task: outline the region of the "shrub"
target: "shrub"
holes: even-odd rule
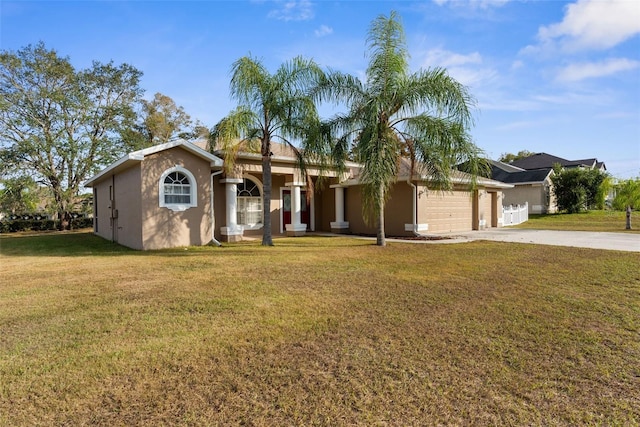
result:
[[[556,167],[554,170],[555,174],[551,179],[554,185],[554,192],[559,210],[571,213],[577,213],[586,210],[590,208],[603,207],[607,174],[595,169],[589,169],[575,168],[562,170]]]
[[[7,219],[0,221],[0,233],[5,233],[25,231],[53,231],[59,229],[59,221],[45,218],[39,214],[33,215],[25,214],[23,215],[12,215]],[[94,219],[85,217],[71,218],[70,229],[92,228]]]
[[[616,195],[611,206],[616,210],[625,210],[629,205],[632,209],[636,210],[640,209],[640,178],[621,181],[616,187]]]

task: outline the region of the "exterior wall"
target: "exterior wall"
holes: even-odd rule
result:
[[[142,218],[140,192],[141,178],[141,168],[139,164],[121,173],[114,176],[114,194],[115,208],[117,212],[117,218],[113,218],[113,225],[115,229],[115,241],[122,245],[136,249],[143,249],[142,236]]]
[[[412,223],[413,219],[412,210],[413,204],[412,199],[413,189],[405,182],[393,184],[390,194],[392,194],[385,206],[385,234],[388,236],[409,236],[414,233],[405,230],[405,224]],[[375,235],[377,232],[377,218],[371,218],[371,224],[368,224],[364,221],[362,207],[362,186],[352,186],[345,189],[345,221],[349,221],[349,228],[352,233],[356,234]]]
[[[376,230],[375,226],[370,226],[365,223],[362,212],[362,186],[351,186],[344,189],[345,209],[345,221],[349,222],[349,228],[351,233],[358,234],[375,234]]]
[[[492,196],[488,191],[484,190],[478,190],[478,217],[479,221],[478,225],[478,229],[490,228],[492,225],[493,216],[492,215]]]
[[[472,192],[459,190],[447,192],[443,192],[430,190],[420,196],[418,202],[418,222],[428,224],[428,232],[433,233],[456,232],[469,231],[473,229],[473,196]]]
[[[330,187],[330,185],[337,183],[337,179],[332,179],[325,182],[323,187],[319,190],[316,186],[316,195],[315,193],[316,201],[315,207],[316,217],[316,231],[331,232],[331,222],[336,220],[335,201],[335,189]],[[346,189],[344,189],[346,198]]]
[[[211,170],[209,162],[179,147],[178,147],[146,157],[142,165],[142,174],[145,178],[141,184],[142,216],[143,227],[142,232],[142,250],[194,245],[203,245],[211,242],[211,227],[210,178]],[[160,178],[166,170],[177,165],[182,166],[194,175],[196,181],[194,184],[197,189],[197,206],[181,211],[173,211],[164,207],[159,207],[159,196]]]
[[[390,192],[390,197],[385,205],[385,234],[391,236],[411,236],[414,232],[405,230],[405,224],[411,224],[413,221],[413,188],[407,182],[399,182],[392,185]]]
[[[226,205],[225,184],[220,182],[224,175],[218,175],[214,177],[214,211],[215,215],[214,219],[215,235],[216,240],[222,242],[224,237],[221,233],[221,227],[226,226]]]
[[[140,194],[141,172],[140,166],[136,165],[118,174],[107,177],[102,181],[94,185],[94,232],[104,238],[134,249],[142,249],[142,235]]]
[[[523,205],[528,202],[529,210],[529,214],[553,213],[557,210],[555,199],[550,189],[549,201],[545,188],[542,184],[525,184],[523,185],[518,185],[513,188],[504,190],[504,205]]]
[[[93,189],[94,199],[94,233],[108,240],[113,240],[111,220],[111,211],[110,192],[109,188],[112,184],[111,176],[109,179],[96,184]]]

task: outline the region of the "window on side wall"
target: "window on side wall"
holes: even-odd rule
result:
[[[258,229],[262,227],[263,218],[262,199],[260,187],[258,183],[250,179],[244,178],[242,183],[237,184],[237,223],[244,226],[245,229]]]
[[[159,194],[159,203],[160,207],[165,207],[174,211],[182,211],[197,206],[197,189],[195,177],[186,169],[180,166],[176,166],[165,171],[162,175],[159,184],[160,189]]]

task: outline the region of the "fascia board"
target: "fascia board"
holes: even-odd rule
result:
[[[121,158],[115,162],[92,177],[86,180],[83,185],[85,187],[91,187],[95,183],[101,180],[101,178],[105,177],[130,167],[134,164],[139,163],[145,158],[138,152],[133,152]]]

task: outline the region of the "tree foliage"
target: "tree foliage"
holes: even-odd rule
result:
[[[0,182],[2,188],[0,190],[0,212],[15,214],[34,212],[38,203],[37,185],[31,177],[25,176],[16,177],[5,179]]]
[[[164,143],[178,136],[192,136],[193,131],[189,128],[193,125],[190,116],[185,112],[183,107],[176,105],[173,99],[160,93],[156,93],[151,101],[145,100],[141,100],[140,105],[140,110],[138,122],[132,127],[124,129],[122,136],[129,150],[136,150]]]
[[[481,152],[472,141],[468,131],[472,124],[472,109],[475,103],[467,88],[448,75],[445,69],[435,68],[410,72],[404,32],[398,15],[393,11],[389,17],[380,16],[372,22],[368,37],[369,62],[364,83],[356,77],[336,72],[329,73],[317,92],[317,100],[347,105],[348,112],[336,116],[323,125],[323,137],[315,140],[315,145],[305,149],[316,152],[326,152],[328,147],[337,165],[343,165],[349,153],[364,166],[361,176],[364,200],[363,215],[370,222],[377,221],[377,245],[385,246],[384,209],[392,184],[396,181],[402,159],[410,160],[412,178],[414,171],[430,176],[430,185],[435,188],[451,189],[453,168],[462,163],[472,175],[472,185],[481,166]]]
[[[555,174],[551,178],[554,185],[553,189],[559,210],[571,213],[577,213],[589,209],[601,207],[604,205],[605,192],[601,188],[607,183],[607,174],[597,169],[572,168],[568,169],[561,169],[557,164],[554,170]]]
[[[214,126],[210,136],[210,147],[212,151],[219,149],[224,151],[224,157],[227,173],[234,169],[235,157],[240,150],[258,150],[262,157],[263,191],[263,234],[262,245],[273,246],[270,210],[271,201],[272,179],[271,170],[272,142],[279,142],[289,146],[298,157],[299,166],[304,176],[305,169],[304,158],[294,143],[309,137],[311,129],[316,129],[319,120],[315,106],[308,93],[311,88],[317,85],[323,73],[315,62],[298,57],[283,64],[272,75],[260,60],[250,57],[242,57],[232,65],[232,77],[230,85],[231,96],[238,101],[238,107]]]
[[[135,116],[132,107],[138,100],[142,91],[139,87],[141,72],[127,64],[117,66],[112,63],[104,64],[95,61],[88,69],[75,70],[68,58],[60,57],[56,51],[47,49],[43,43],[30,45],[16,52],[0,51],[0,156],[4,161],[2,166],[4,174],[15,175],[26,173],[51,190],[56,210],[64,226],[78,194],[82,182],[94,173],[120,156],[123,151],[120,135],[121,130],[131,124]]]
[[[510,163],[514,161],[529,157],[536,154],[527,150],[522,150],[517,153],[518,154],[508,153],[502,153],[499,158],[498,161],[505,163]]]
[[[625,210],[628,206],[635,210],[640,209],[640,177],[634,179],[622,180],[615,186],[616,194],[612,203],[612,207],[617,210]]]

